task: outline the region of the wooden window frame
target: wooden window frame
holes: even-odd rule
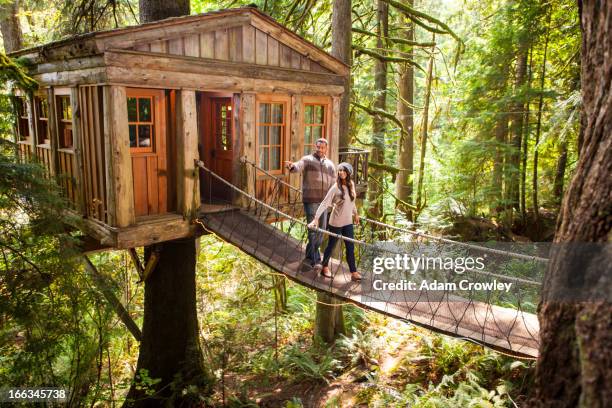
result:
[[[17,94],[14,96],[15,100],[15,112],[16,120],[17,142],[31,144],[30,126],[29,119],[28,98],[24,95]],[[25,129],[28,135],[24,136],[22,132],[23,121],[25,121]],[[18,102],[23,110],[23,112],[19,112]]]
[[[127,122],[128,126],[128,136],[129,134],[129,126],[132,125],[146,124],[151,126],[151,139],[150,146],[143,147],[139,146],[134,147],[130,146],[130,152],[135,153],[155,153],[157,144],[158,142],[157,137],[165,137],[161,133],[157,136],[156,132],[161,132],[162,129],[156,129],[156,122],[159,114],[159,120],[163,120],[163,115],[159,111],[162,101],[156,102],[156,97],[158,97],[158,90],[153,90],[137,88],[126,88],[126,109],[129,98],[137,98],[137,115],[138,113],[138,97],[143,99],[148,98],[151,100],[151,118],[149,122],[142,122],[138,121],[134,122],[129,120],[129,111],[128,114],[128,118]],[[138,143],[138,130],[136,130],[136,139]],[[162,126],[161,122],[158,126]]]
[[[56,88],[54,91],[57,131],[57,141],[58,151],[74,152],[74,130],[73,122],[74,112],[72,112],[72,102],[70,88]],[[71,111],[71,115],[70,119],[64,119],[61,101],[62,98],[68,98],[69,107]],[[67,129],[71,130],[72,135],[71,139],[72,143],[70,147],[67,147],[62,144],[64,131]]]
[[[305,149],[307,145],[305,140],[307,124],[306,123],[306,106],[315,106],[319,105],[324,107],[324,122],[323,124],[324,130],[322,134],[324,138],[328,141],[328,150],[331,145],[331,118],[332,98],[325,96],[302,96],[301,115],[300,119],[302,123],[300,125],[301,130],[300,141],[300,149],[303,154],[308,154],[312,152],[306,152]],[[314,143],[313,146],[313,151],[314,149]]]
[[[34,110],[35,138],[35,142],[36,146],[40,147],[51,148],[51,131],[49,121],[49,104],[48,97],[46,93],[39,93],[34,95],[33,101],[34,107],[33,112]],[[43,99],[47,104],[47,116],[42,118],[41,114],[41,108]],[[46,131],[46,137],[42,138],[42,143],[41,140],[41,129],[42,123],[45,123]]]
[[[256,102],[255,113],[256,117],[255,148],[255,162],[259,167],[259,151],[260,147],[259,139],[260,121],[260,106],[263,104],[283,104],[283,130],[281,134],[280,164],[279,169],[272,170],[266,169],[270,174],[277,175],[283,175],[283,163],[289,155],[288,149],[289,147],[289,138],[288,133],[291,129],[290,117],[291,103],[291,98],[285,95],[263,94],[258,94],[256,97]],[[268,124],[272,126],[277,124]],[[261,176],[258,178],[266,178]],[[269,125],[264,123],[263,125]]]

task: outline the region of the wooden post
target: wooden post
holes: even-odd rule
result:
[[[196,169],[194,160],[199,158],[198,147],[197,109],[195,91],[193,90],[181,90],[177,98],[177,161],[178,165],[177,172],[177,206],[179,211],[181,211],[184,217],[190,219],[195,217],[199,208],[200,203],[199,182],[199,173]]]
[[[31,155],[30,160],[36,155],[37,136],[36,117],[36,112],[33,93],[29,92],[27,93],[26,100],[28,115],[28,119],[30,138]]]
[[[334,96],[332,97],[331,116],[331,126],[330,141],[329,152],[328,157],[335,163],[339,163],[339,144],[341,136],[340,133],[341,100],[341,97]]]
[[[126,92],[125,87],[111,85],[113,86],[104,86],[103,95],[104,125],[104,137],[106,180],[108,221],[111,226],[125,227],[135,223],[132,166],[130,152]]]
[[[81,128],[82,124],[81,114],[82,114],[79,102],[79,95],[77,87],[71,87],[70,96],[72,115],[73,148],[76,168],[74,172],[77,196],[77,209],[84,217],[87,213],[85,204],[84,183],[83,185],[84,175],[84,170],[82,152],[82,147],[83,145]]]
[[[47,90],[48,112],[48,128],[50,144],[50,164],[49,168],[51,176],[59,176],[58,142],[59,142],[58,137],[57,121],[55,101],[53,87],[49,87]]]
[[[240,114],[242,119],[241,121],[242,125],[241,129],[242,135],[242,156],[253,162],[257,160],[255,148],[256,127],[256,103],[255,94],[251,93],[243,93],[241,96],[241,110]],[[243,172],[244,178],[243,183],[240,187],[249,194],[255,196],[255,187],[254,182],[255,172],[252,166],[246,165]],[[243,206],[248,202],[243,195]]]

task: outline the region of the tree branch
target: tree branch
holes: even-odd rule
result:
[[[387,37],[381,36],[380,38],[387,40],[393,43],[400,44],[404,44],[412,46],[421,47],[429,47],[436,46],[436,44],[431,42],[424,42],[412,41],[401,38],[393,37]],[[374,37],[378,37],[378,34],[374,33],[368,31],[353,27],[351,31],[358,33]]]

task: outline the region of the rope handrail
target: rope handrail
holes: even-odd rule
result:
[[[464,247],[498,255],[503,255],[525,260],[534,261],[542,263],[547,263],[549,259],[543,257],[528,255],[507,251],[466,243],[424,233],[404,228],[391,225],[365,217],[360,217],[361,220],[369,223],[400,232],[404,232],[416,236]],[[251,161],[245,156],[241,158],[241,162],[248,164],[267,175],[275,179],[278,183],[282,184],[301,194],[301,190],[270,173],[260,167],[255,163]]]
[[[199,160],[195,160],[196,165],[212,175],[214,177],[225,184],[229,187],[234,190],[280,216],[286,218],[291,221],[299,224],[307,228],[338,239],[351,242],[355,244],[359,244],[370,248],[374,250],[379,250],[381,249],[368,242],[351,238],[322,229],[318,227],[313,228],[309,227],[307,223],[271,206],[251,195],[224,179],[213,171],[205,166],[203,162]],[[472,268],[466,268],[467,271],[483,275],[492,276],[509,281],[520,282],[538,286],[542,283],[518,277],[506,276]],[[387,252],[402,255],[404,253],[390,249],[386,249]],[[494,250],[500,252],[501,255],[508,255],[504,251]],[[477,247],[481,249],[486,247]],[[389,225],[388,227],[394,227]],[[451,243],[457,243],[453,241]]]

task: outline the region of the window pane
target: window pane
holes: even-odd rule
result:
[[[321,105],[317,105],[315,108],[315,121],[312,123],[316,123],[323,124],[324,122],[324,107]]]
[[[308,126],[306,127],[305,128],[305,136],[304,141],[305,145],[313,144],[312,135],[312,127]]]
[[[128,98],[127,100],[128,114],[128,121],[131,122],[136,122],[138,121],[137,112],[137,99],[135,98]]]
[[[280,145],[281,141],[281,126],[271,126],[270,129],[270,144],[273,145]]]
[[[259,167],[263,168],[263,169],[267,170],[269,169],[268,164],[268,159],[267,148],[260,148],[259,151]]]
[[[259,119],[260,123],[270,123],[271,119],[270,114],[270,104],[265,103],[267,104],[262,103],[260,106]]]
[[[308,124],[312,124],[313,116],[313,106],[311,105],[306,105],[305,108],[305,123]]]
[[[283,123],[283,105],[281,104],[272,104],[272,123]]]
[[[278,170],[281,168],[280,165],[280,158],[281,148],[279,147],[274,147],[270,149],[270,170]]]
[[[138,128],[138,146],[141,147],[149,147],[152,145],[151,142],[151,125],[139,125]]]
[[[262,145],[268,145],[269,143],[269,127],[267,126],[259,126],[259,144]]]
[[[313,141],[316,140],[317,140],[323,137],[322,127],[320,126],[314,126],[312,127],[312,131]]]
[[[139,117],[139,121],[142,122],[151,122],[151,99],[149,98],[139,98],[138,101]]]
[[[137,147],[136,140],[136,125],[129,125],[129,131],[130,147]]]

